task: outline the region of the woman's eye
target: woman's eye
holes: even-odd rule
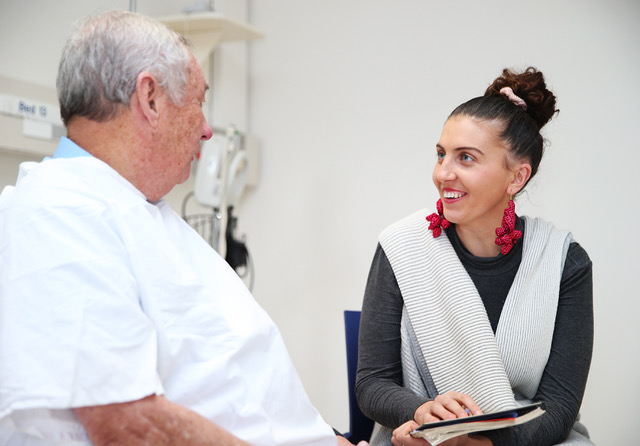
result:
[[[461,160],[465,162],[471,162],[475,159],[473,157],[468,154],[462,154],[461,156]]]
[[[437,152],[437,158],[438,160],[442,160],[446,157],[445,156],[444,152]]]

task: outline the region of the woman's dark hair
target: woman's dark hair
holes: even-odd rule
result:
[[[547,89],[542,72],[530,67],[521,73],[515,73],[507,69],[488,87],[483,96],[472,99],[460,105],[450,114],[449,118],[456,116],[466,116],[485,121],[496,120],[504,124],[500,137],[510,148],[510,154],[514,159],[526,160],[532,167],[531,178],[536,174],[544,151],[544,140],[540,133],[540,129],[551,119],[556,112],[556,99],[553,93]],[[526,109],[516,104],[499,91],[504,87],[510,87],[515,95],[522,99],[526,104]]]

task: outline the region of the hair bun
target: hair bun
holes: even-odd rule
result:
[[[526,113],[532,117],[540,130],[558,111],[555,107],[556,105],[556,97],[547,87],[542,73],[533,67],[528,67],[523,73],[516,73],[508,69],[504,69],[501,76],[497,78],[485,92],[485,96],[501,95],[500,90],[505,87],[509,87],[515,95],[525,101],[526,105]]]

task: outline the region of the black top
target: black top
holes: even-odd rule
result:
[[[592,283],[591,261],[582,247],[573,241],[568,250],[560,286],[560,294],[550,356],[533,401],[544,401],[547,411],[544,415],[521,426],[480,433],[492,440],[494,445],[554,445],[566,438],[577,417],[586,384],[592,354],[593,334]],[[382,248],[378,245],[372,263],[366,287],[360,324],[359,357],[356,390],[359,405],[365,414],[383,425],[394,428],[413,418],[416,409],[428,400],[402,387],[400,324],[403,305],[403,299],[391,266]],[[446,232],[456,253],[473,281],[484,303],[494,334],[506,298],[521,261],[523,244],[520,240],[507,255],[485,258],[473,256],[460,241],[453,225]],[[524,219],[518,218],[516,228],[524,228]]]

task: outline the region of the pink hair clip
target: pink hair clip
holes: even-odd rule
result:
[[[524,109],[525,110],[527,109],[527,105],[525,101],[514,93],[511,87],[504,87],[500,89],[500,93],[504,95],[512,102],[516,105]]]

